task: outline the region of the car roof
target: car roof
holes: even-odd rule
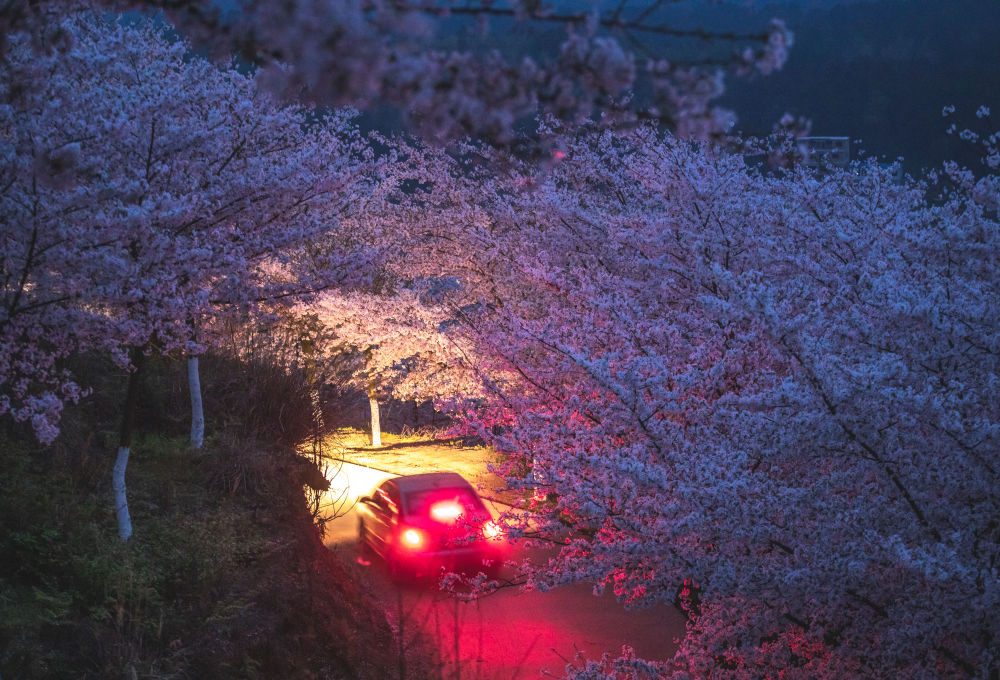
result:
[[[471,484],[459,474],[454,472],[432,472],[395,477],[390,480],[397,485],[401,492],[407,492],[429,490],[441,488],[458,487],[472,488]]]

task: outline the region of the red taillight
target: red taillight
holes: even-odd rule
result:
[[[483,526],[483,534],[486,539],[493,540],[501,538],[503,533],[502,528],[493,520],[486,522]]]
[[[453,522],[463,513],[463,509],[461,505],[454,501],[440,501],[431,506],[430,511],[432,518],[440,522]]]
[[[421,546],[424,542],[424,538],[421,532],[415,529],[410,528],[403,531],[401,535],[401,540],[404,546],[411,548],[416,548]]]

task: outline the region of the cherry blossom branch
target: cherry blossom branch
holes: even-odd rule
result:
[[[805,363],[799,353],[791,347],[784,335],[780,340],[781,345],[793,356],[805,372],[808,380],[841,430],[848,436],[849,440],[854,442],[870,455],[872,461],[877,463],[900,493],[920,524],[928,530],[936,541],[941,541],[942,537],[939,531],[929,523],[925,514],[897,474],[874,448],[865,441],[850,427],[841,419],[836,406],[832,401],[820,382],[807,363]]]

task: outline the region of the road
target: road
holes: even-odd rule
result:
[[[644,610],[628,611],[609,594],[595,597],[589,584],[565,586],[546,593],[503,589],[476,602],[466,603],[438,590],[433,584],[393,584],[379,561],[358,568],[368,578],[372,591],[382,599],[394,625],[402,627],[405,644],[420,639],[430,645],[439,662],[430,677],[446,680],[516,680],[540,677],[562,677],[568,661],[581,658],[599,659],[606,651],[617,657],[624,644],[633,647],[639,657],[661,660],[671,659],[676,649],[676,640],[684,635],[684,619],[674,607],[662,606]],[[330,510],[341,516],[327,522],[325,543],[344,557],[345,561],[357,562],[357,516],[351,507],[355,501],[392,473],[346,462],[331,472]],[[424,467],[432,465],[427,452],[416,449],[407,452],[408,461],[423,456]],[[407,677],[424,677],[431,671],[410,669]],[[505,508],[494,502],[494,513]]]

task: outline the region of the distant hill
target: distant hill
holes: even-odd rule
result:
[[[979,105],[988,105],[993,111],[992,131],[1000,127],[1000,3],[980,0],[873,0],[855,2],[806,2],[716,7],[707,11],[703,19],[723,24],[739,18],[753,26],[768,16],[782,17],[795,33],[796,43],[786,68],[772,76],[747,82],[731,80],[722,104],[738,112],[741,129],[751,133],[765,132],[786,111],[812,119],[814,135],[845,135],[863,140],[863,147],[870,155],[905,158],[904,167],[910,172],[956,157],[973,162],[967,146],[944,132],[951,121],[942,117],[943,106],[955,105],[958,126],[986,125],[974,116]]]

